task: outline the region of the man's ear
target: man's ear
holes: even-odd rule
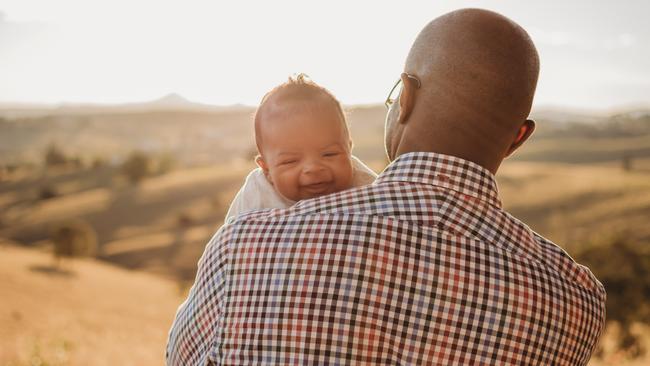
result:
[[[535,123],[532,119],[527,119],[519,128],[516,138],[508,149],[506,156],[507,157],[509,156],[525,142],[531,135],[535,129]]]
[[[413,109],[414,104],[415,100],[415,92],[418,87],[417,80],[410,78],[406,73],[402,73],[401,76],[403,86],[399,98],[399,104],[400,108],[397,123],[405,123],[408,119]]]
[[[256,164],[261,168],[265,176],[269,182],[273,185],[273,183],[270,176],[268,166],[266,162],[262,156],[258,154],[255,158],[255,160]]]

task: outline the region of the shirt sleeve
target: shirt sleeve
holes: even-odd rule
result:
[[[224,225],[211,239],[198,263],[197,273],[194,284],[190,290],[188,297],[179,307],[176,313],[175,319],[170,330],[166,350],[166,364],[170,366],[183,365],[201,365],[206,364],[206,360],[219,358],[220,348],[223,328],[222,317],[225,300],[226,283],[225,279],[228,250],[228,243],[231,231],[228,225]]]

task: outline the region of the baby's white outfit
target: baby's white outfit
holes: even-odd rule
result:
[[[256,168],[247,175],[245,182],[234,198],[226,215],[225,222],[229,222],[239,215],[254,210],[274,208],[287,208],[297,203],[281,196],[270,183],[265,176],[261,168]],[[371,184],[376,179],[377,174],[360,160],[354,156],[352,156],[353,177],[352,186],[355,187]]]

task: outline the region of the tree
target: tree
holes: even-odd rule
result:
[[[137,183],[143,179],[150,174],[151,167],[152,163],[151,159],[148,155],[143,152],[139,151],[133,151],[129,156],[122,165],[121,169],[123,174],[133,183]]]
[[[97,237],[93,228],[87,222],[80,220],[72,220],[60,223],[53,228],[50,233],[50,238],[54,245],[54,255],[56,262],[57,268],[63,258],[68,258],[88,256],[95,256],[97,251]]]

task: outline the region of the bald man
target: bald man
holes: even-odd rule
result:
[[[215,233],[200,260],[195,284],[176,315],[167,346],[167,362],[171,365],[293,365],[298,364],[321,365],[365,364],[370,365],[586,365],[604,325],[605,291],[588,269],[576,263],[562,250],[502,210],[494,177],[501,162],[529,137],[535,126],[528,118],[540,66],[535,48],[525,31],[507,18],[485,10],[467,9],[446,14],[427,25],[418,36],[408,56],[403,74],[387,102],[385,146],[391,163],[372,185],[300,202],[289,209],[273,209],[244,214]]]

